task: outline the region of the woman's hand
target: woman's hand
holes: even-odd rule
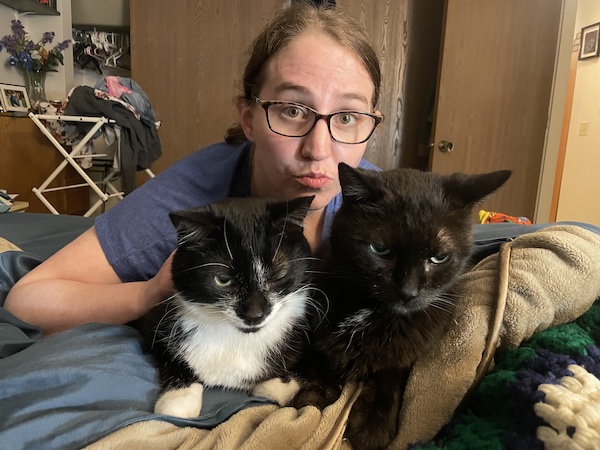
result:
[[[147,312],[156,305],[173,295],[174,291],[171,270],[173,257],[176,250],[174,250],[164,263],[158,273],[152,278],[145,282],[145,289],[143,289],[139,300],[140,310],[140,316]]]

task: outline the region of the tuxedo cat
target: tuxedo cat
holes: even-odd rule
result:
[[[311,404],[323,408],[338,398],[342,384],[348,381],[364,382],[364,389],[351,410],[346,435],[354,448],[362,450],[386,448],[397,434],[398,414],[406,381],[411,365],[443,336],[453,317],[455,301],[451,293],[452,284],[466,269],[472,252],[472,208],[507,181],[512,172],[502,171],[477,175],[460,174],[442,175],[406,169],[379,172],[354,169],[341,162],[339,172],[343,196],[343,204],[333,221],[330,239],[322,255],[321,275],[315,284],[327,295],[319,300],[329,308],[326,319],[316,327],[312,352],[306,359],[303,370],[305,381],[293,401],[295,407]]]
[[[172,213],[170,217],[178,232],[178,246],[172,261],[172,276],[175,292],[173,296],[157,306],[141,319],[142,331],[159,365],[160,379],[163,390],[155,406],[155,412],[187,418],[199,416],[204,386],[214,386],[251,391],[256,384],[275,377],[285,378],[298,359],[305,343],[306,314],[312,289],[308,274],[313,260],[311,249],[303,234],[303,221],[313,197],[303,197],[288,202],[251,198],[229,199],[200,208]]]

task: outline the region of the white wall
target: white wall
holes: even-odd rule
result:
[[[12,19],[19,19],[24,25],[26,31],[32,39],[39,40],[45,31],[54,31],[56,35],[53,45],[65,39],[71,38],[72,28],[72,13],[71,0],[58,0],[57,5],[61,15],[55,16],[20,14],[16,11],[0,3],[0,37],[10,33],[10,24]],[[73,65],[73,56],[70,48],[64,54],[64,66],[59,66],[58,72],[49,72],[46,81],[46,93],[49,100],[63,100],[71,89],[75,86],[84,85],[93,86],[101,75],[91,70],[82,70]],[[3,49],[0,53],[0,83],[16,84],[25,85],[24,78],[19,70],[8,65],[8,53]],[[122,69],[103,69],[103,75],[113,75],[130,77],[130,72]],[[124,4],[123,0],[111,0],[112,11],[117,7],[122,9]],[[119,26],[125,26],[125,19],[121,13],[119,20]],[[82,4],[82,0],[73,0]],[[94,0],[97,6],[100,0]]]
[[[11,33],[10,24],[12,19],[19,19],[24,25],[26,31],[33,40],[39,40],[45,31],[54,31],[56,35],[53,45],[71,37],[71,0],[58,0],[57,6],[61,16],[51,16],[27,14],[20,14],[16,11],[0,3],[0,37]],[[72,52],[65,51],[65,65],[58,68],[58,72],[49,72],[46,81],[46,93],[49,99],[63,99],[73,85],[73,65]],[[24,85],[25,81],[20,71],[8,65],[8,53],[3,49],[0,53],[0,82],[4,83]]]
[[[571,220],[587,222],[600,226],[600,178],[599,174],[600,164],[600,58],[592,58],[578,61],[572,110],[568,136],[564,168],[557,213],[557,220]],[[600,0],[579,0],[578,5],[575,33],[577,38],[583,27],[600,22]],[[587,136],[579,136],[580,124],[589,122],[589,130]]]

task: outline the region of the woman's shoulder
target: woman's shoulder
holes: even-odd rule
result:
[[[247,141],[238,145],[221,142],[215,143],[199,149],[181,159],[165,171],[167,171],[173,168],[177,169],[184,168],[188,170],[202,168],[216,164],[231,164],[235,166],[242,156],[246,154],[251,144]]]

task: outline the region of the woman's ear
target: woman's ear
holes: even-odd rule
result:
[[[250,142],[254,142],[253,129],[252,119],[253,117],[253,108],[246,99],[241,99],[237,101],[237,106],[238,112],[240,125],[246,137]]]

